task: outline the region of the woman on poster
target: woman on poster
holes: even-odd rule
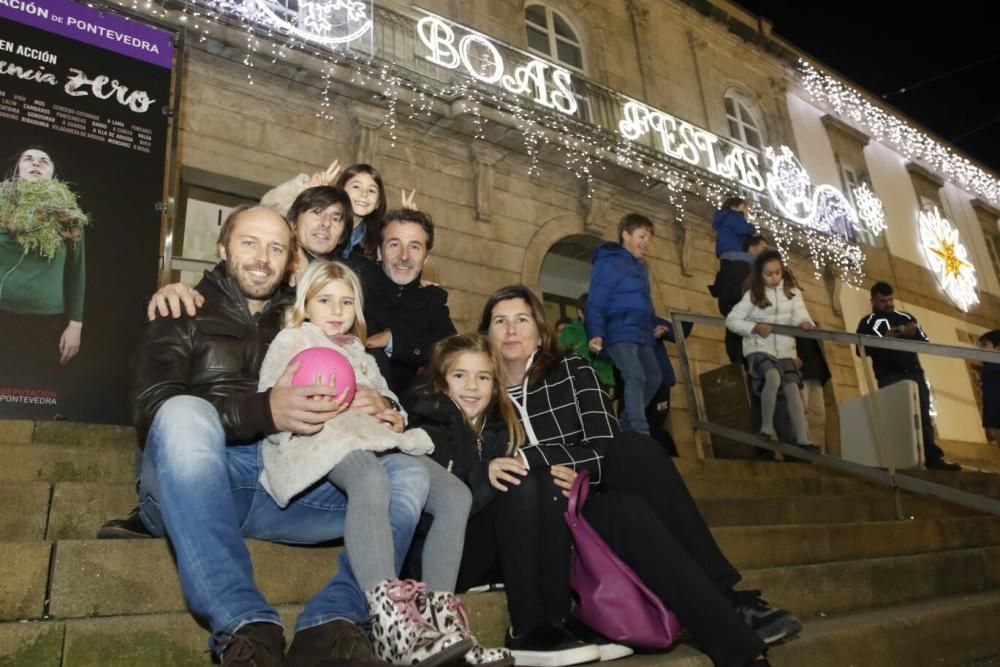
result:
[[[78,205],[77,197],[65,182],[56,178],[55,164],[49,151],[40,146],[29,146],[11,158],[0,186],[0,328],[5,338],[4,369],[10,380],[25,380],[24,376],[12,370],[21,366],[30,377],[44,377],[44,371],[55,366],[55,361],[64,366],[76,356],[80,349],[83,317],[85,282],[85,258],[84,229],[91,221]],[[35,367],[28,349],[42,349],[45,356],[40,367]]]

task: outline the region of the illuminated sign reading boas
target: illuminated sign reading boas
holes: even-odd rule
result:
[[[372,29],[372,3],[368,0],[195,0],[200,4],[227,15],[234,16],[242,20],[313,43],[332,48],[343,46],[370,34]]]
[[[941,288],[958,308],[967,312],[970,307],[979,303],[978,284],[973,263],[969,260],[967,248],[962,242],[958,231],[949,220],[943,217],[936,206],[930,206],[921,211],[918,218],[920,241],[928,267],[934,274]]]
[[[497,43],[482,34],[429,14],[418,21],[417,28],[418,35],[428,51],[424,58],[435,65],[452,70],[458,70],[482,83],[499,86],[505,90],[518,95],[525,95],[544,107],[551,108],[570,115],[575,114],[579,104],[573,93],[571,75],[569,71],[551,63],[521,53],[507,47],[508,57],[506,61]],[[509,62],[511,56],[529,60],[521,65]],[[464,33],[460,38],[456,33],[456,28]]]

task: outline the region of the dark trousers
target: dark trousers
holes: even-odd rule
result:
[[[676,445],[666,426],[666,420],[669,414],[671,402],[670,396],[672,387],[661,384],[655,395],[646,408],[646,417],[650,430],[649,435],[664,447],[670,456],[678,456]],[[617,367],[614,367],[615,389],[615,396],[619,397],[616,413],[617,418],[621,419],[624,403],[625,386],[624,381]]]
[[[743,666],[766,647],[735,611],[724,595],[742,578],[722,553],[672,461],[662,446],[645,435],[623,432],[610,447],[604,462],[602,490],[588,501],[583,511],[596,530],[676,615],[718,667]],[[564,519],[565,499],[551,482],[547,470],[534,469],[518,488],[499,495],[485,509],[470,518],[457,591],[489,581],[498,564],[502,571],[514,633],[520,634],[542,623],[562,620],[569,612],[570,598],[568,573],[570,538]]]
[[[568,617],[571,604],[569,581],[569,557],[571,538],[563,515],[567,505],[566,499],[554,484],[547,468],[532,469],[519,486],[511,486],[507,492],[500,493],[482,510],[471,517],[467,527],[464,551],[456,589],[461,592],[471,587],[493,581],[498,567],[505,585],[508,609],[515,634],[521,635],[543,624],[561,622]]]
[[[720,263],[720,267],[711,291],[717,299],[720,313],[724,318],[741,299],[744,293],[743,284],[750,271],[750,263],[743,261],[722,259]],[[742,363],[743,359],[742,348],[743,337],[726,329],[725,334],[725,347],[727,355],[731,363]]]
[[[742,352],[743,337],[731,331],[727,328],[725,332],[725,347],[727,356],[731,363],[743,363],[744,358]]]
[[[877,382],[880,388],[889,386],[904,380],[912,380],[917,384],[919,397],[921,426],[925,461],[931,461],[943,458],[944,452],[937,446],[934,429],[930,414],[930,395],[924,373],[920,372],[913,373],[902,373],[882,374],[877,377]]]
[[[742,577],[723,555],[672,461],[661,446],[641,434],[623,433],[609,450],[605,463],[605,483],[602,490],[588,501],[584,509],[585,516],[604,539],[677,616],[717,667],[743,666],[765,649],[765,645],[734,610],[726,595]]]

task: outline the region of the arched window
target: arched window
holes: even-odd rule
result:
[[[542,4],[530,4],[525,7],[524,13],[528,48],[569,68],[580,72],[584,71],[583,51],[580,39],[566,18],[554,9]]]
[[[726,93],[724,101],[730,136],[737,141],[755,150],[762,150],[765,142],[763,128],[762,116],[757,105],[744,95],[734,90]]]

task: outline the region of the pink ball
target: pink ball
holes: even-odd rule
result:
[[[317,384],[329,384],[331,375],[335,378],[334,389],[337,399],[346,394],[347,404],[353,399],[356,389],[356,377],[352,366],[345,356],[334,349],[323,347],[313,347],[302,351],[293,357],[289,363],[300,362],[300,366],[292,379],[292,384],[296,386],[307,386]]]

